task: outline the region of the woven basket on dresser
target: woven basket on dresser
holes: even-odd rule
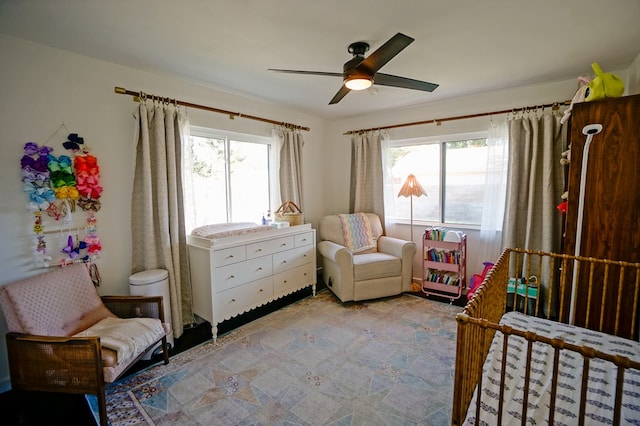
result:
[[[300,225],[304,224],[304,214],[298,206],[292,201],[286,201],[278,208],[274,214],[275,221],[282,222],[288,222],[292,226]]]

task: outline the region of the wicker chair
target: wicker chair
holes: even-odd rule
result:
[[[166,338],[171,326],[165,324],[162,297],[99,296],[84,264],[65,266],[47,273],[8,284],[0,287],[0,302],[7,324],[9,332],[6,337],[12,390],[18,394],[22,391],[37,391],[82,394],[93,394],[97,396],[101,425],[107,425],[105,385],[118,379],[142,356],[161,342],[165,365],[169,362],[168,350]],[[124,325],[115,334],[139,342],[133,347],[123,351],[106,342],[112,342],[114,334],[103,334],[94,332],[103,321]],[[139,330],[141,321],[152,331],[128,334],[130,330]],[[118,318],[136,318],[142,319],[122,321]],[[142,318],[154,318],[160,321],[152,321]]]

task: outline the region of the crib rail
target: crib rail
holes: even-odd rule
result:
[[[511,310],[519,310],[524,313],[566,323],[574,323],[579,326],[638,341],[638,300],[640,292],[640,264],[520,249],[506,249],[502,254],[462,313],[457,316],[458,323],[452,424],[459,424],[463,420],[477,384],[482,374],[482,367],[494,335],[499,329],[497,325],[504,313]],[[592,306],[593,302],[601,298],[600,308],[588,310],[585,315],[576,321],[575,315],[570,315],[573,274],[575,270],[580,300],[587,306]],[[616,312],[603,310],[609,294],[616,294]]]

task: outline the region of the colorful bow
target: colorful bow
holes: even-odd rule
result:
[[[38,154],[46,157],[49,153],[49,152],[53,151],[53,148],[47,146],[39,147],[36,143],[32,142],[27,142],[24,147],[24,150],[27,155],[33,155]]]
[[[74,166],[76,174],[77,187],[84,201],[80,204],[83,209],[97,211],[101,207],[98,201],[104,188],[99,185],[99,168],[96,157],[90,154],[78,155],[74,158]]]
[[[77,202],[78,206],[80,206],[83,210],[88,211],[92,211],[96,212],[100,210],[101,206],[101,202],[99,200],[90,198],[81,197]]]
[[[46,209],[50,203],[55,200],[55,195],[49,187],[50,179],[50,174],[48,168],[48,158],[49,154],[53,149],[47,146],[39,147],[35,142],[27,142],[24,147],[25,154],[21,159],[23,187],[24,192],[28,194],[30,203],[29,201],[28,207],[33,210]],[[34,158],[35,154],[39,157]]]
[[[63,147],[67,149],[78,150],[82,148],[78,145],[81,145],[84,143],[84,139],[81,137],[76,133],[72,133],[67,136],[69,140],[63,143]]]
[[[29,167],[37,171],[42,172],[48,172],[48,156],[41,156],[34,158],[28,155],[23,155],[21,162],[21,167],[24,168]]]
[[[71,165],[72,165],[71,159],[67,156],[63,155],[57,158],[49,153],[48,160],[48,169],[52,172],[56,172],[60,171],[68,174],[72,174],[73,172]]]
[[[66,199],[77,200],[80,195],[77,188],[73,186],[63,186],[55,189],[55,197],[59,199]]]
[[[88,245],[83,241],[79,241],[77,246],[74,246],[73,238],[70,234],[68,237],[67,244],[61,251],[68,254],[71,259],[77,258],[81,249],[85,249]]]
[[[23,182],[23,191],[28,194],[32,207],[42,209],[46,209],[49,204],[55,200],[55,194],[50,188],[46,187],[35,186],[32,182]]]

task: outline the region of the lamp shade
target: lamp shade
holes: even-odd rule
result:
[[[398,193],[398,197],[402,196],[407,197],[415,196],[418,197],[423,196],[421,195],[427,196],[426,192],[421,185],[417,180],[413,174],[409,174],[409,175]]]

